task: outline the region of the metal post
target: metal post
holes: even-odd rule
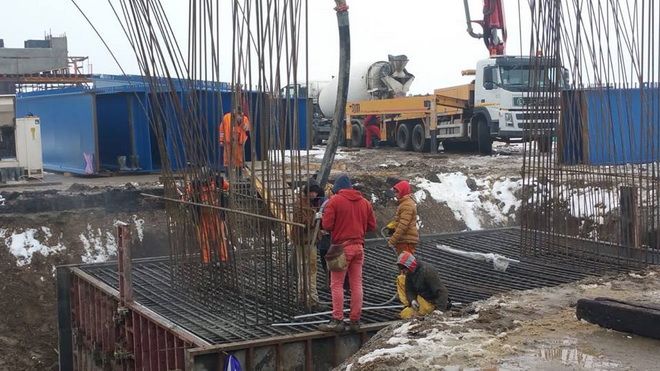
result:
[[[127,303],[132,303],[133,299],[132,276],[131,277],[132,268],[130,242],[130,232],[128,228],[128,224],[123,222],[117,222],[116,225],[117,230],[116,233],[117,237],[118,255],[119,292],[120,294],[120,306],[125,308]]]
[[[431,104],[431,110],[429,119],[430,139],[430,147],[431,145],[430,151],[432,154],[436,154],[438,150],[437,131],[438,122],[437,109],[437,105],[434,98],[434,100]]]
[[[620,197],[621,223],[620,227],[621,235],[621,244],[625,247],[640,247],[640,240],[637,195],[636,188],[629,186],[622,186],[620,189]]]

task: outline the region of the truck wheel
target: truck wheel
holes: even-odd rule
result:
[[[427,152],[430,150],[430,146],[431,140],[426,138],[425,137],[425,132],[424,127],[422,123],[417,123],[414,127],[412,133],[412,146],[415,152]]]
[[[412,148],[412,135],[410,127],[403,123],[398,126],[397,131],[396,141],[399,148],[406,151],[410,151]]]
[[[490,130],[489,126],[487,122],[484,118],[479,118],[477,122],[478,148],[479,154],[484,155],[492,155],[492,140],[490,136]]]
[[[357,123],[352,123],[352,128],[351,147],[362,147],[364,143],[364,129],[362,125]]]

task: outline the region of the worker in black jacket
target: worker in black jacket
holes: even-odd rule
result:
[[[399,298],[404,307],[400,314],[401,319],[407,319],[417,316],[423,316],[432,312],[437,309],[443,311],[447,310],[448,304],[448,291],[441,281],[437,271],[433,266],[417,261],[415,257],[410,253],[405,251],[399,255],[397,263],[400,269],[403,274],[398,276],[397,281],[397,289]]]

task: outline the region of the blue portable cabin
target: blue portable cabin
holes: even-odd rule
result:
[[[190,110],[190,96],[197,98],[193,103],[197,108],[194,112],[202,117],[201,122],[206,122],[208,133],[204,142],[208,146],[213,146],[207,151],[215,155],[208,159],[210,163],[221,164],[222,159],[217,150],[217,125],[223,115],[231,106],[231,94],[229,84],[194,81],[175,81],[176,101],[170,93],[166,98],[157,97],[158,103],[153,102],[154,97],[141,76],[126,76],[98,75],[92,87],[75,87],[22,93],[17,96],[17,117],[33,114],[41,118],[42,141],[44,168],[51,171],[66,172],[83,175],[120,170],[118,156],[126,156],[126,171],[156,172],[160,170],[161,162],[156,134],[151,124],[155,111],[167,120],[166,143],[169,158],[178,160],[171,164],[175,170],[185,165],[186,160],[182,154],[181,136],[177,134],[179,124],[174,113],[178,109]],[[303,149],[307,144],[307,99],[297,99],[300,144]],[[256,118],[251,118],[254,128],[250,138],[258,141],[260,136],[259,123],[260,112],[254,108]],[[255,102],[259,93],[250,92],[249,102]],[[86,166],[84,153],[92,162]],[[257,145],[257,158],[262,156]],[[169,85],[163,91],[173,91]],[[152,109],[157,103],[161,109]],[[286,144],[290,146],[290,135]]]
[[[563,164],[570,165],[580,164],[597,166],[650,163],[660,161],[660,87],[648,84],[638,88],[620,88],[608,87],[562,91],[561,123],[558,134],[559,161]]]

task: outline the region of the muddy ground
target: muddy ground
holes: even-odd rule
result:
[[[460,370],[657,370],[660,359],[660,341],[605,329],[577,319],[575,315],[575,305],[580,298],[606,297],[646,304],[657,304],[660,293],[660,269],[653,269],[645,272],[599,278],[592,278],[551,288],[544,288],[498,295],[487,300],[475,303],[461,311],[442,314],[437,312],[427,317],[395,324],[380,332],[357,353],[338,369],[363,370],[425,370],[429,369]]]
[[[163,233],[165,220],[161,205],[145,202],[138,196],[139,191],[156,193],[160,190],[146,185],[140,190],[136,189],[134,184],[116,186],[100,186],[77,183],[64,190],[44,190],[41,186],[27,191],[0,189],[5,201],[0,211],[0,309],[5,315],[0,318],[0,370],[57,370],[57,347],[56,296],[54,274],[54,266],[112,259],[116,246],[113,235],[113,224],[119,220],[128,222],[131,226],[135,258],[167,254],[167,235]],[[10,249],[19,247],[15,239],[22,239],[20,244],[25,250],[40,249],[27,256],[15,256]]]
[[[57,370],[57,338],[54,269],[57,265],[99,261],[113,258],[116,244],[113,237],[113,224],[118,220],[127,222],[132,226],[134,257],[160,256],[168,253],[164,213],[160,204],[144,200],[139,192],[157,193],[162,192],[157,175],[121,177],[79,178],[48,173],[44,181],[26,185],[3,185],[0,189],[0,309],[7,315],[0,317],[0,370]],[[388,177],[412,179],[421,178],[436,182],[438,174],[457,172],[464,173],[471,189],[485,188],[474,181],[490,177],[495,178],[520,179],[521,145],[501,146],[496,147],[495,155],[487,157],[468,154],[417,154],[390,149],[349,151],[340,151],[332,174],[348,172],[367,197],[373,201],[379,224],[384,225],[395,215],[396,203],[385,198],[385,191],[390,187],[386,181]],[[445,203],[435,201],[427,194],[418,204],[421,233],[433,233],[467,230],[466,222]],[[517,223],[517,208],[511,208],[504,219],[492,223],[484,222],[483,227],[513,225]],[[313,166],[318,166],[323,148],[317,148],[311,157]],[[17,255],[16,250],[19,239],[22,250],[33,250],[29,257]],[[476,203],[489,199],[487,190],[482,190]]]

